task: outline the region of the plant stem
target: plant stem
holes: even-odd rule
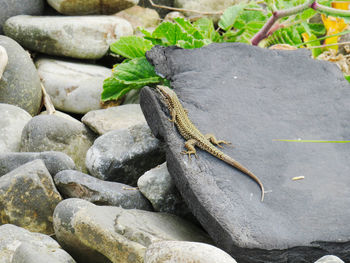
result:
[[[284,17],[299,13],[309,8],[313,5],[315,0],[308,0],[303,4],[289,9],[274,11],[272,15],[266,23],[261,29],[251,40],[252,45],[258,45],[260,41],[268,36],[271,28],[277,20],[283,17]]]
[[[260,41],[267,37],[270,33],[271,28],[277,20],[281,18],[299,13],[309,8],[311,8],[321,13],[324,13],[328,15],[344,17],[350,17],[350,10],[345,10],[337,9],[325,6],[320,4],[315,0],[308,0],[303,4],[289,9],[274,11],[273,14],[266,23],[261,29],[251,40],[252,45],[258,45]]]
[[[328,15],[344,17],[350,17],[350,12],[349,10],[345,10],[337,9],[325,6],[320,4],[315,1],[311,6],[313,9],[322,13],[324,13]]]

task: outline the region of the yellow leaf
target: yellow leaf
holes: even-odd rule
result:
[[[343,31],[348,26],[345,22],[344,19],[331,16],[326,17],[323,13],[322,15],[322,20],[327,31],[327,36],[339,33]],[[336,2],[332,2],[332,7],[335,8],[339,9],[348,10],[349,8],[349,2],[342,2],[334,1]],[[338,42],[339,36],[334,36],[336,37],[327,38],[324,43],[325,44],[333,44]],[[338,50],[338,45],[329,47],[327,48],[330,49]]]

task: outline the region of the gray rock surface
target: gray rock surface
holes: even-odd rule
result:
[[[8,104],[0,103],[0,152],[4,153],[5,152],[18,152],[20,148],[21,138],[23,128],[30,119],[32,118],[30,114],[24,110],[18,107]]]
[[[116,41],[117,38],[133,34],[133,29],[130,23],[123,19],[113,16],[83,16],[79,17],[51,16],[44,16],[40,17],[28,16],[23,15],[12,17],[5,22],[4,29],[6,35],[14,39],[24,47],[32,50],[51,55],[55,55],[83,59],[98,59],[104,56],[109,49],[109,45]]]
[[[44,234],[32,232],[17,226],[9,224],[0,226],[0,263],[5,263],[71,263],[75,262],[68,253],[61,249],[60,245],[52,238]],[[39,257],[33,258],[34,254]],[[22,257],[26,255],[26,259]]]
[[[151,203],[155,211],[161,212],[165,212],[177,215],[181,217],[192,218],[192,214],[180,195],[180,194],[176,187],[174,182],[169,173],[167,168],[166,163],[164,163],[148,171],[138,179],[137,185],[139,189],[142,193]]]
[[[143,114],[139,104],[129,104],[120,106],[112,107],[105,109],[91,111],[84,115],[81,121],[85,124],[96,133],[101,135],[113,130],[118,130],[130,128],[136,125],[142,124],[145,125],[146,121]]]
[[[85,162],[85,156],[87,151],[93,143],[95,136],[91,131],[78,121],[73,121],[54,115],[40,115],[31,119],[24,128],[22,134],[21,152],[28,152],[59,151],[65,153],[72,158],[78,170],[82,171],[86,171]]]
[[[0,177],[0,205],[1,209],[0,214],[0,224],[4,224],[8,223],[17,225],[25,228],[31,231],[39,232],[47,234],[53,234],[52,221],[52,215],[55,207],[62,199],[55,187],[51,176],[45,166],[44,162],[41,160],[36,160],[25,164],[6,174]]]
[[[115,206],[119,206],[125,209],[131,209],[152,210],[152,207],[148,200],[144,197],[138,189],[127,185],[114,182],[103,181],[89,175],[73,170],[66,170],[58,173],[54,178],[55,184],[59,191],[63,196],[65,198],[78,198],[86,200],[97,205]]]
[[[34,115],[38,113],[41,103],[42,93],[40,83],[40,79],[36,69],[28,53],[16,42],[10,38],[0,35],[0,46],[4,47],[8,56],[8,62],[4,72],[0,80],[0,102],[15,105],[22,108],[32,115]],[[0,2],[0,8],[2,3]],[[1,20],[1,13],[0,18]]]
[[[100,109],[101,107],[100,101],[103,88],[103,80],[111,76],[111,69],[102,66],[94,65],[72,61],[60,60],[49,58],[39,58],[35,63],[38,69],[38,72],[47,92],[50,96],[52,102],[56,109],[79,114],[84,114],[90,111]]]
[[[315,263],[344,263],[344,261],[343,261],[339,258],[335,256],[331,255],[328,255],[324,256],[316,261]]]
[[[24,242],[17,248],[13,256],[11,263],[75,263],[74,259],[66,252],[62,249],[58,248],[53,249],[53,248],[42,247],[28,243],[29,242]]]
[[[64,170],[75,169],[75,165],[72,159],[67,155],[61,152],[50,151],[48,152],[39,152],[41,153],[33,152],[11,153],[0,153],[0,176],[1,176],[7,173],[28,162],[35,161],[33,160],[39,159],[43,160],[44,163],[50,174],[53,176],[60,171]]]
[[[172,47],[166,48],[157,47],[146,54],[156,67],[156,71],[172,81],[172,85],[195,125],[204,133],[213,133],[220,139],[231,141],[235,147],[225,147],[224,151],[255,173],[263,181],[266,191],[265,202],[260,202],[260,190],[252,179],[204,151],[198,150],[198,160],[191,160],[179,153],[184,149],[184,142],[176,129],[168,120],[169,114],[159,96],[149,88],[144,88],[141,93],[141,105],[147,121],[156,137],[164,139],[168,146],[167,157],[168,169],[183,197],[196,217],[220,247],[229,253],[239,262],[313,262],[325,254],[336,254],[346,261],[350,260],[349,242],[350,194],[350,152],[347,144],[286,142],[276,141],[280,139],[348,140],[350,108],[350,90],[349,85],[337,67],[329,62],[314,61],[305,51],[288,51],[268,50],[241,44],[224,43],[210,45],[201,49],[187,50]],[[292,181],[295,176],[305,176],[304,180]]]
[[[7,19],[13,16],[24,14],[31,15],[41,15],[44,9],[44,0],[33,0],[29,1],[17,0],[1,0],[0,3],[0,34],[3,34],[2,26]]]
[[[159,263],[163,262],[172,263],[191,263],[195,262],[202,263],[211,263],[215,262],[222,263],[237,263],[232,257],[225,252],[214,246],[202,243],[195,242],[177,241],[162,241],[154,243],[148,247],[145,254],[144,263]]]
[[[163,213],[157,213],[133,209],[129,210],[118,207],[104,206],[96,206],[86,201],[79,199],[66,199],[57,206],[54,213],[54,226],[57,239],[61,245],[75,257],[78,262],[91,263],[109,262],[118,263],[133,262],[138,263],[142,263],[145,251],[148,246],[155,242],[166,240],[173,240],[203,242],[210,242],[206,234],[195,226],[175,216]]]
[[[161,143],[152,134],[147,124],[140,124],[127,129],[111,131],[103,135],[96,139],[93,145],[88,151],[86,155],[86,166],[91,175],[103,180],[114,181],[134,186],[136,186],[138,178],[145,172],[163,162],[164,162],[164,152]]]
[[[139,0],[106,0],[102,1],[94,0],[84,0],[84,2],[67,0],[48,0],[48,3],[56,10],[62,14],[69,15],[84,15],[107,14],[112,14],[114,13],[138,4]]]

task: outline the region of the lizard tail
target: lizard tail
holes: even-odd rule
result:
[[[250,177],[258,184],[261,190],[261,202],[263,202],[265,192],[264,187],[262,183],[259,178],[246,168],[238,162],[230,157],[228,156],[223,156],[223,161],[224,161]]]

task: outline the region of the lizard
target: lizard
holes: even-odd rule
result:
[[[235,160],[218,149],[216,146],[222,148],[221,144],[231,144],[223,140],[217,140],[213,134],[209,134],[203,135],[192,122],[189,118],[187,110],[183,107],[179,99],[174,91],[168,87],[159,85],[155,88],[161,95],[164,100],[167,107],[170,113],[171,119],[168,120],[176,124],[178,130],[182,137],[186,140],[185,145],[187,151],[183,151],[180,153],[188,155],[189,159],[191,159],[191,154],[193,154],[197,159],[197,155],[195,147],[196,146],[205,151],[206,151],[215,157],[223,161],[247,175],[253,179],[259,186],[261,190],[261,201],[265,200],[264,199],[264,187],[259,178],[237,161]]]

